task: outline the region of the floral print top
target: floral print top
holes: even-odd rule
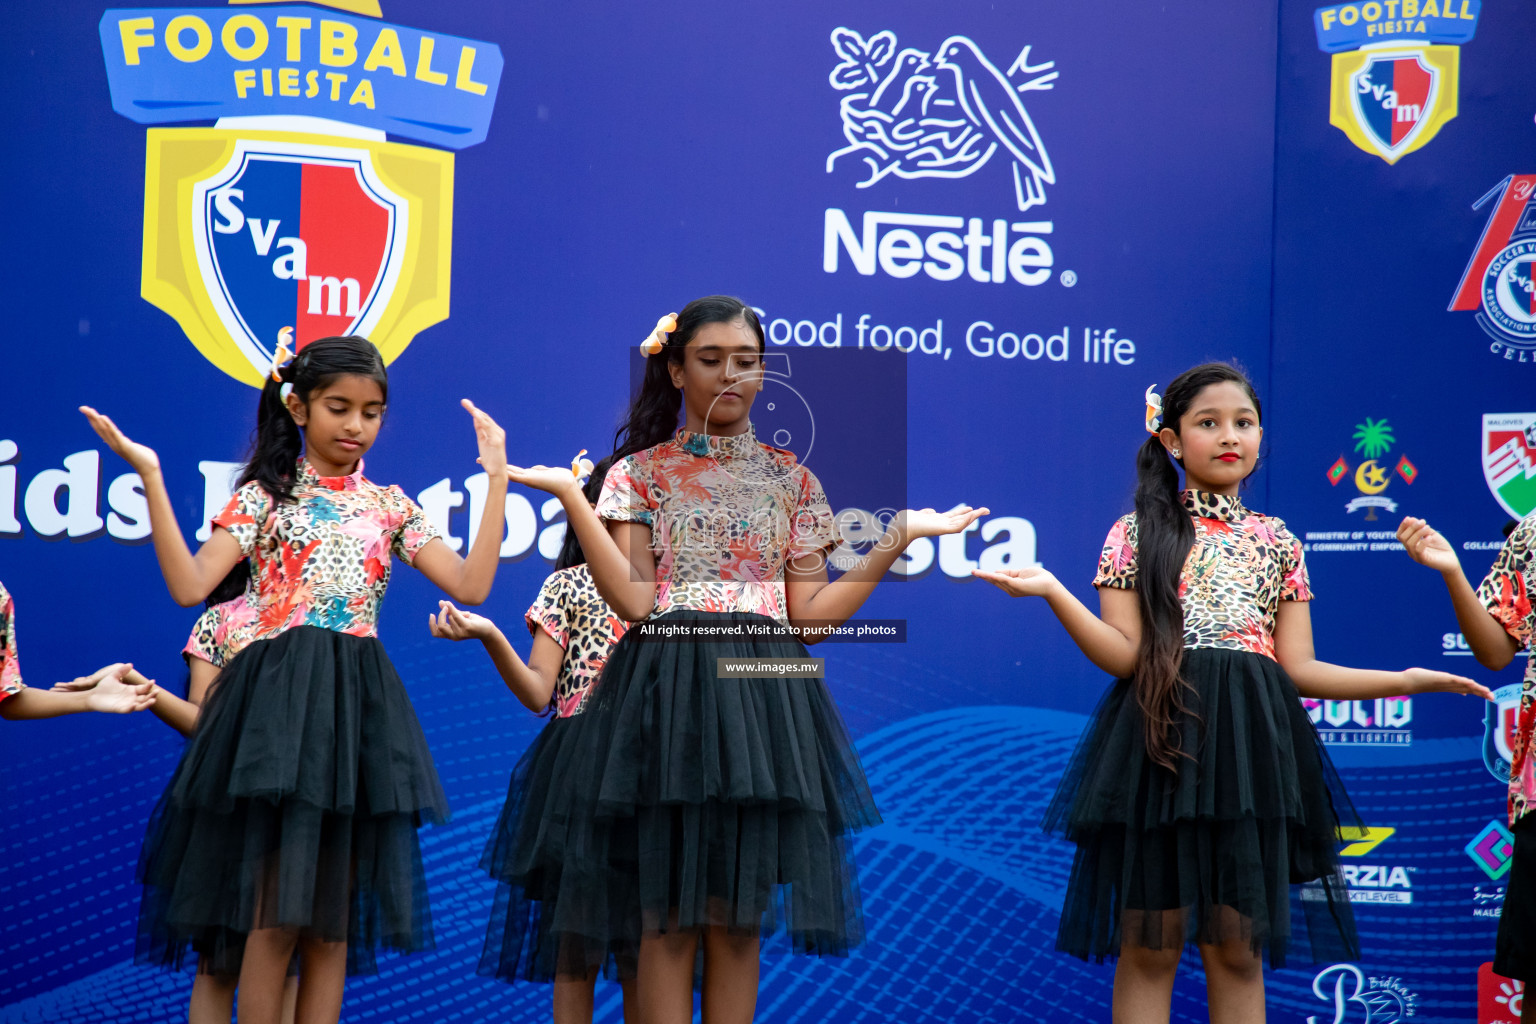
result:
[[[1478,588],[1478,598],[1512,638],[1529,649],[1536,634],[1536,615],[1532,609],[1531,594],[1536,584],[1536,512],[1525,518],[1506,540],[1490,571]],[[1512,753],[1508,797],[1509,820],[1512,826],[1527,813],[1536,808],[1536,765],[1533,761],[1533,743],[1536,739],[1536,654],[1528,660],[1523,679],[1515,731],[1510,743]]]
[[[355,473],[340,477],[321,477],[301,458],[290,501],[279,505],[257,481],[241,486],[213,522],[230,532],[252,564],[252,583],[246,594],[256,607],[257,619],[249,640],[267,639],[296,626],[308,625],[364,637],[376,636],[378,614],[391,572],[391,552],[410,564],[420,549],[440,534],[398,486],[382,487],[364,478],[361,459]]]
[[[0,583],[0,701],[24,689],[20,672],[16,638],[16,625],[14,601],[4,586]]]
[[[627,624],[608,606],[599,593],[587,565],[583,564],[556,571],[548,577],[525,617],[530,633],[542,630],[566,651],[551,700],[557,717],[570,717],[584,710],[586,699],[612,649],[627,628]]]
[[[183,652],[185,658],[198,658],[221,669],[250,642],[258,621],[257,609],[248,602],[249,594],[243,594],[233,599],[207,608],[196,621]]]
[[[1275,659],[1274,630],[1280,600],[1309,601],[1313,599],[1300,543],[1280,519],[1250,512],[1237,497],[1190,490],[1182,493],[1182,502],[1193,518],[1196,536],[1182,571],[1179,588],[1183,609],[1185,647],[1243,650]],[[1131,512],[1116,522],[1105,543],[1093,583],[1097,587],[1136,589],[1138,540],[1137,517]]]
[[[803,556],[829,554],[839,543],[833,515],[819,481],[792,453],[760,443],[751,426],[742,435],[722,436],[680,430],[669,440],[616,462],[608,471],[596,510],[601,518],[651,525],[651,548],[656,558],[657,598],[651,619],[673,609],[752,612],[788,623],[784,581],[786,564]]]

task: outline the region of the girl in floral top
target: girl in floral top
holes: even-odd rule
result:
[[[502,430],[471,404],[482,463],[492,482],[481,527],[467,559],[454,554],[400,487],[380,487],[363,476],[362,458],[378,435],[389,384],[382,357],[368,340],[348,337],[311,341],[261,392],[255,452],[208,542],[193,555],[179,530],[155,452],[126,438],[107,417],[83,407],[97,433],[143,478],[159,563],[173,597],[185,606],[202,600],[242,557],[250,558],[256,619],[248,643],[225,667],[150,824],[141,860],[140,959],[175,966],[190,946],[204,969],[238,976],[241,1021],[277,1022],[287,966],[296,947],[301,958],[298,1016],[335,1020],[340,1010],[345,973],[371,969],[378,945],[409,952],[431,946],[431,925],[416,829],[447,817],[446,802],[409,697],[375,634],[393,553],[462,602],[479,603],[488,593],[497,564],[506,480]]]
[[[1283,966],[1292,936],[1291,884],[1318,882],[1303,904],[1313,958],[1358,959],[1358,943],[1336,852],[1342,823],[1356,836],[1360,826],[1298,695],[1331,700],[1366,699],[1441,690],[1491,696],[1469,679],[1417,668],[1398,672],[1355,670],[1315,659],[1307,604],[1313,599],[1299,542],[1280,520],[1248,510],[1237,495],[1257,460],[1261,436],[1259,400],[1247,378],[1227,364],[1205,364],[1177,376],[1147,418],[1152,435],[1138,453],[1136,509],[1111,529],[1095,576],[1102,612],[1096,617],[1044,568],[974,573],[1016,596],[1043,596],[1089,659],[1118,679],[1093,716],[1044,822],[1078,845],[1058,933],[1058,948],[1084,958],[1118,957],[1113,998],[1115,1020],[1167,1020],[1176,967],[1185,944],[1197,945],[1205,969],[1211,1020],[1251,1023],[1265,1018],[1261,954]]]
[[[1405,517],[1397,535],[1413,559],[1443,574],[1461,630],[1479,663],[1494,671],[1506,668],[1522,648],[1531,648],[1536,637],[1536,614],[1531,597],[1536,585],[1536,516],[1534,512],[1514,526],[1486,577],[1475,591],[1464,574],[1453,546],[1423,520]],[[1525,669],[1512,748],[1507,807],[1514,843],[1504,902],[1500,917],[1493,971],[1503,977],[1536,982],[1536,812],[1536,669],[1536,657],[1529,658]]]
[[[575,716],[582,714],[594,683],[627,624],[602,600],[574,531],[568,530],[554,572],[545,581],[524,619],[534,641],[526,664],[492,621],[442,602],[439,615],[429,620],[432,635],[453,640],[480,639],[509,689],[530,711],[555,714],[525,752],[513,772],[506,801],[480,864],[499,883],[478,972],[507,981],[553,975],[553,963],[539,964],[540,949],[523,940],[542,894],[524,891],[511,882],[517,875],[517,829],[523,820],[541,824],[558,811],[565,780],[553,770]],[[553,995],[554,1024],[591,1024],[598,967],[592,967],[584,978],[556,977]],[[623,982],[625,1005],[634,1011],[633,956],[606,966]],[[595,507],[610,459],[601,461],[583,490],[588,502]]]
[[[857,884],[846,834],[879,821],[861,766],[823,680],[804,676],[717,676],[718,658],[805,660],[800,636],[843,622],[856,611],[911,539],[961,531],[987,510],[902,512],[873,552],[829,584],[825,557],[838,544],[830,506],[815,475],[790,453],[757,442],[748,413],[762,382],[763,331],[755,312],[737,299],[713,295],[687,305],[665,343],[650,346],[643,384],[622,430],[595,515],[566,469],[512,469],[513,479],[558,495],[603,597],[632,626],[617,645],[551,770],[562,779],[563,799],[540,820],[525,810],[513,849],[514,885],[538,904],[529,939],[538,951],[535,971],[580,978],[612,957],[637,956],[641,1018],[649,1024],[681,1024],[692,1019],[695,957],[703,943],[703,1016],[712,1022],[751,1021],[756,1001],[759,939],[784,917],[797,952],[841,955],[862,938]]]

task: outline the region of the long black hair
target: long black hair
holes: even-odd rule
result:
[[[585,563],[587,559],[574,531],[568,523],[563,544],[555,564],[556,571]],[[595,505],[600,497],[602,486],[608,470],[614,461],[614,457],[610,456],[597,463],[583,491],[588,503]]]
[[[256,481],[279,503],[291,500],[297,461],[303,452],[303,436],[281,395],[283,385],[267,378],[259,400],[256,431],[250,456],[236,486]],[[355,375],[366,377],[378,384],[385,402],[388,398],[388,378],[384,360],[376,347],[364,337],[346,336],[319,339],[305,345],[290,364],[280,370],[284,383],[292,383],[292,391],[307,407],[310,394],[326,387],[342,376]]]
[[[1157,765],[1176,770],[1178,757],[1194,757],[1179,747],[1175,723],[1179,716],[1190,712],[1184,697],[1193,690],[1181,674],[1183,643],[1183,614],[1179,593],[1181,572],[1196,537],[1191,516],[1182,504],[1178,472],[1159,436],[1151,435],[1138,451],[1135,505],[1138,532],[1137,585],[1142,629],[1133,684],[1144,719],[1145,741],[1149,756]],[[1251,383],[1239,369],[1227,363],[1206,363],[1183,372],[1168,385],[1163,396],[1162,427],[1178,432],[1180,421],[1204,389],[1214,384],[1235,383],[1247,393],[1262,423],[1262,407]]]
[[[756,336],[760,354],[765,348],[764,331],[755,310],[740,299],[722,295],[712,295],[693,300],[678,314],[676,331],[670,334],[660,353],[647,357],[642,384],[615,436],[614,460],[654,446],[670,438],[677,429],[683,396],[671,381],[669,366],[683,363],[685,346],[706,324],[743,322]]]

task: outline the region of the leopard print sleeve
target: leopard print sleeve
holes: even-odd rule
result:
[[[1093,586],[1132,590],[1136,589],[1138,533],[1135,513],[1128,513],[1116,522],[1109,533],[1102,549]]]

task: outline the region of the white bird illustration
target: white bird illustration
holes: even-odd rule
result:
[[[1016,88],[1005,74],[987,59],[968,37],[952,35],[940,45],[934,60],[934,68],[952,73],[964,113],[972,125],[984,128],[1009,151],[1016,162],[1013,170],[1019,211],[1023,211],[1045,202],[1044,185],[1055,183],[1054,169]],[[1023,167],[1028,180],[1019,171]]]

